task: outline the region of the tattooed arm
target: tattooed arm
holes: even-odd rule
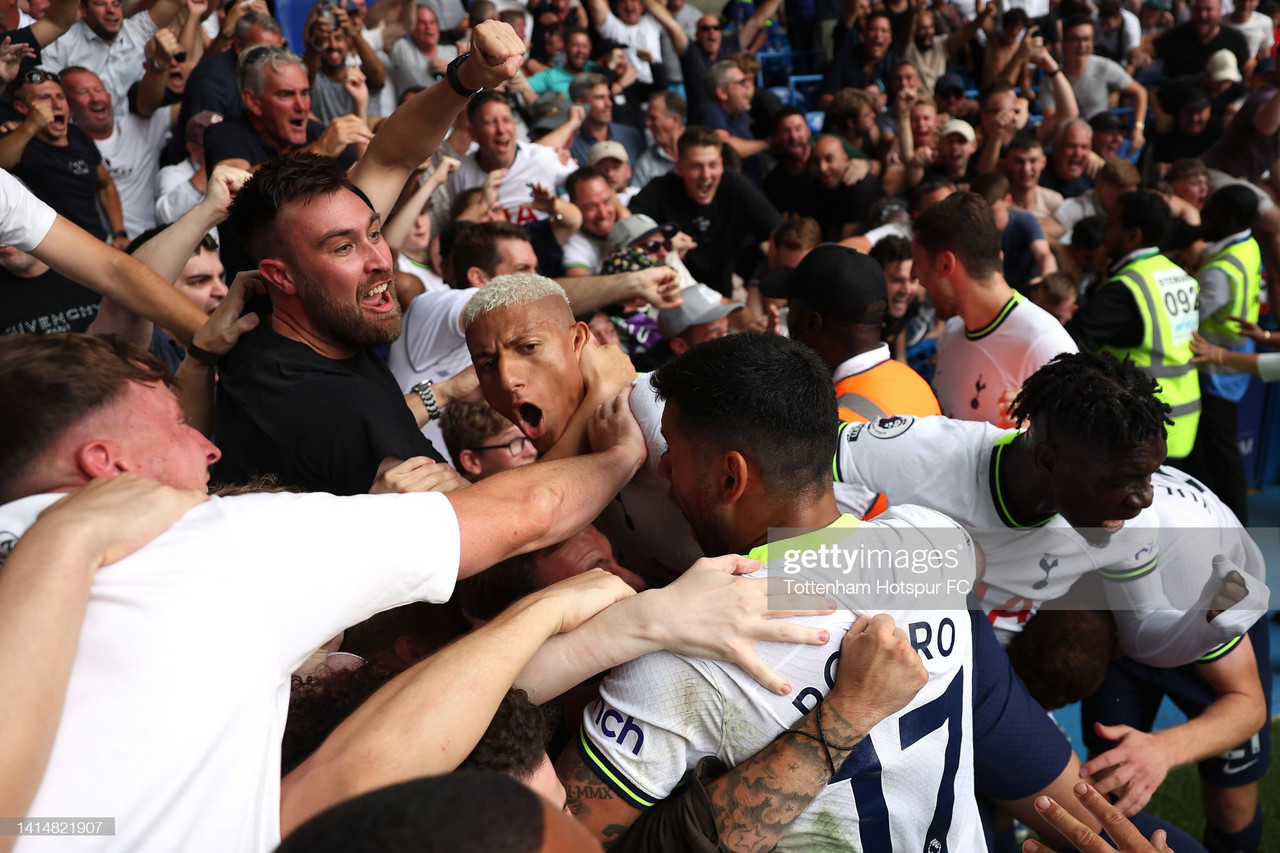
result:
[[[575,816],[596,834],[610,851],[631,851],[670,849],[756,851],[771,849],[830,780],[832,766],[838,767],[876,723],[905,706],[927,681],[927,673],[905,635],[887,615],[871,618],[859,617],[841,643],[842,659],[833,689],[823,702],[822,733],[818,728],[817,711],[811,712],[758,753],[714,781],[707,780],[714,773],[706,760],[699,764],[693,781],[680,794],[644,811],[624,800],[584,760],[578,746],[569,746],[557,766]],[[851,747],[827,751],[814,738],[824,733],[829,744]]]

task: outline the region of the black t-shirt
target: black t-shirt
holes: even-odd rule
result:
[[[784,164],[780,162],[766,177],[764,183],[764,191],[767,198],[783,216],[812,216],[814,208],[814,197],[818,187],[816,179],[808,167],[797,173],[789,172]]]
[[[1212,121],[1206,130],[1196,136],[1189,136],[1177,131],[1159,134],[1152,141],[1150,157],[1157,163],[1172,163],[1178,159],[1191,158],[1199,158],[1221,134],[1221,126],[1220,121],[1215,128]]]
[[[781,220],[780,215],[759,190],[738,173],[726,172],[711,203],[705,206],[696,204],[686,194],[682,178],[673,172],[653,180],[632,199],[631,212],[647,214],[660,223],[675,223],[699,245],[685,256],[684,263],[695,279],[728,296],[732,289],[732,276],[740,251],[748,241],[758,243],[767,240]]]
[[[98,313],[101,295],[51,270],[32,278],[20,278],[0,268],[0,334],[48,334],[86,331]]]
[[[720,50],[714,59],[709,59],[693,38],[689,39],[686,49],[679,57],[684,82],[687,106],[686,115],[694,115],[698,106],[709,98],[705,83],[706,75],[714,62],[730,58],[738,48],[737,33],[727,33],[723,36]]]
[[[267,322],[243,336],[220,365],[216,407],[217,443],[224,455],[212,472],[217,483],[241,483],[256,475],[276,474],[283,483],[307,490],[344,495],[367,493],[384,458],[423,456],[445,461],[419,429],[390,370],[377,354],[368,350],[348,359],[326,359],[304,344],[279,336]]]
[[[529,235],[531,244],[538,260],[538,274],[554,279],[564,274],[563,248],[555,237],[550,219],[528,221],[522,226]]]
[[[816,185],[813,196],[815,209],[810,213],[822,226],[826,239],[835,241],[842,238],[842,230],[846,223],[863,223],[870,208],[883,195],[880,179],[870,174],[852,186],[839,185],[831,191]]]
[[[224,119],[240,118],[243,111],[243,102],[235,80],[236,50],[230,49],[202,61],[192,70],[183,91],[182,102],[175,131],[166,151],[166,160],[174,163],[179,162],[187,156],[185,145],[185,130],[190,118],[203,111],[211,111],[222,115]]]
[[[1064,180],[1058,177],[1050,164],[1041,173],[1039,185],[1057,191],[1066,198],[1072,198],[1083,194],[1094,187],[1094,181],[1089,178],[1087,173],[1083,173],[1078,177],[1069,181]]]
[[[99,239],[105,240],[109,233],[108,223],[100,208],[98,194],[98,167],[103,158],[87,133],[73,123],[68,123],[67,146],[50,145],[39,138],[32,138],[25,148],[20,163],[13,173],[24,182],[35,195],[55,209],[58,213]]]
[[[844,43],[840,46],[820,84],[820,94],[832,94],[845,87],[862,88],[878,79],[887,85],[898,59],[893,49],[888,49],[884,57],[868,72],[865,67],[861,44]]]
[[[244,119],[228,119],[207,128],[204,138],[206,173],[211,174],[217,163],[231,159],[245,159],[252,167],[276,158],[280,156],[267,145],[250,123]],[[231,228],[222,228],[219,233],[222,238],[220,254],[227,280],[232,281],[239,272],[257,268],[247,248]],[[313,142],[323,134],[326,125],[308,119],[305,145]],[[348,168],[355,163],[356,158],[349,145],[337,159]]]
[[[1165,76],[1172,78],[1202,75],[1213,54],[1219,50],[1228,49],[1236,56],[1239,67],[1243,68],[1249,60],[1247,41],[1241,32],[1225,26],[1221,27],[1218,34],[1207,44],[1201,44],[1190,21],[1172,28],[1156,39],[1154,45],[1156,56],[1163,60]]]

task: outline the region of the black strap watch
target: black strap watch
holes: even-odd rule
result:
[[[473,96],[484,90],[484,88],[476,89],[470,89],[462,84],[459,77],[458,70],[469,56],[469,52],[458,56],[448,64],[446,72],[446,78],[451,88],[459,95],[463,97],[468,98]]]

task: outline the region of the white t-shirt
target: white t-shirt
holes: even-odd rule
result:
[[[584,268],[592,275],[599,274],[606,254],[606,240],[589,235],[581,230],[573,233],[563,245],[563,264],[565,268],[576,267]]]
[[[943,415],[964,420],[983,421],[999,425],[1003,419],[1000,402],[1006,391],[1020,389],[1024,381],[1057,354],[1079,352],[1076,344],[1057,319],[1016,292],[992,322],[980,330],[967,330],[962,317],[952,317],[946,323],[938,342],[937,369],[932,383]]]
[[[208,500],[138,552],[96,573],[47,771],[28,814],[46,816],[110,816],[116,818],[115,836],[77,838],[77,850],[270,851],[279,843],[280,762],[291,675],[317,647],[343,629],[385,609],[418,600],[442,602],[450,597],[456,580],[460,550],[457,519],[446,497],[438,494],[337,497],[324,494],[259,494]],[[61,495],[38,495],[0,506],[0,529],[21,535]],[[65,850],[65,838],[22,837],[16,850]],[[401,537],[369,534],[376,530],[415,531],[411,543]]]
[[[917,610],[885,611],[917,642],[930,679],[908,706],[877,724],[778,844],[778,850],[942,850],[943,834],[931,835],[935,817],[946,821],[945,848],[953,851],[985,849],[973,788],[972,681],[973,641],[971,623],[965,610]],[[829,629],[830,641],[822,647],[759,642],[755,649],[765,662],[797,688],[789,696],[774,696],[737,665],[658,652],[613,669],[602,685],[600,698],[585,709],[580,738],[586,759],[623,799],[642,809],[669,795],[701,758],[714,755],[732,766],[754,755],[814,707],[831,688],[842,639],[854,618],[848,610],[797,621]],[[967,540],[950,519],[918,507],[906,507],[863,524],[867,528],[912,528],[927,535],[933,530],[948,529]],[[783,542],[770,546],[771,562],[753,576],[778,576]],[[956,577],[973,578],[972,543]]]
[[[480,291],[475,288],[451,289],[425,292],[414,299],[404,314],[401,336],[389,346],[388,365],[402,391],[408,393],[414,385],[424,380],[436,382],[450,378],[470,366],[471,359],[460,324],[461,313],[469,300]],[[438,420],[431,420],[422,429],[423,433],[443,455],[448,455]]]
[[[155,215],[158,223],[164,225],[170,224],[189,211],[203,199],[203,194],[191,182],[197,167],[192,159],[188,158],[179,163],[161,168],[158,174],[158,195],[155,202]]]
[[[127,111],[127,91],[132,84],[141,80],[144,74],[145,46],[156,33],[157,27],[149,12],[143,10],[125,19],[115,39],[109,44],[96,35],[84,19],[73,24],[64,34],[42,50],[40,64],[43,69],[56,72],[72,66],[85,67],[97,75],[113,99],[113,106],[117,115],[124,115]]]
[[[499,189],[497,202],[505,212],[508,220],[521,225],[533,220],[547,218],[547,214],[532,207],[533,195],[528,183],[536,183],[549,188],[562,186],[565,178],[578,168],[572,161],[567,165],[562,163],[555,149],[533,143],[518,142],[514,159]],[[459,168],[449,177],[449,188],[453,198],[465,190],[482,187],[488,173],[476,162],[478,148],[474,148],[462,158]]]
[[[1064,200],[1053,213],[1053,218],[1066,228],[1066,232],[1060,240],[1063,245],[1070,245],[1075,224],[1088,217],[1106,215],[1097,194],[1096,189],[1091,189],[1080,195]]]
[[[94,140],[106,167],[117,187],[123,211],[125,229],[131,239],[156,225],[155,207],[158,190],[159,152],[170,135],[171,115],[169,109],[162,108],[148,118],[130,114],[117,114],[112,135],[104,140]]]
[[[1155,514],[1143,511],[1102,544],[1090,542],[1058,514],[1040,519],[1015,519],[992,488],[998,488],[996,474],[1006,446],[1017,434],[991,425],[937,417],[892,416],[861,424],[842,424],[835,466],[836,480],[862,492],[847,506],[840,490],[835,494],[842,510],[856,511],[868,505],[875,494],[884,492],[891,508],[907,504],[926,506],[955,519],[969,531],[985,554],[984,582],[975,591],[1002,643],[1006,645],[1042,603],[1060,597],[1087,572],[1101,569],[1106,577],[1125,578],[1106,587],[1159,588]]]
[[[1221,19],[1221,25],[1240,31],[1247,41],[1249,56],[1256,56],[1265,49],[1269,50],[1274,43],[1274,29],[1271,18],[1256,10],[1251,13],[1248,20],[1242,24],[1237,24],[1224,13]]]
[[[396,267],[397,271],[406,273],[414,276],[421,281],[426,292],[437,292],[450,289],[449,285],[427,265],[421,264],[402,253],[397,256]]]
[[[53,225],[57,215],[54,209],[38,198],[24,185],[7,171],[0,168],[0,242],[30,252],[41,243]]]
[[[599,29],[600,35],[624,48],[628,62],[637,70],[637,82],[647,84],[653,83],[653,73],[649,62],[640,59],[637,53],[638,49],[647,48],[652,56],[660,62],[662,26],[648,13],[643,14],[636,25],[627,25],[610,12],[604,23]]]

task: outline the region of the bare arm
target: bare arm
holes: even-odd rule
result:
[[[154,0],[146,11],[158,28],[167,27],[176,17],[183,4],[183,0]]]
[[[506,558],[560,542],[587,525],[636,473],[645,458],[645,442],[627,404],[628,388],[598,414],[590,425],[593,447],[605,448],[586,456],[550,461],[502,472],[447,495],[458,518],[461,543],[459,577],[468,577]]]
[[[520,600],[488,623],[427,658],[387,683],[343,721],[313,754],[283,780],[281,795],[281,827],[283,836],[314,815],[332,805],[381,787],[423,776],[451,772],[475,748],[521,667],[548,639],[634,593],[618,577],[595,568]],[[426,717],[433,721],[429,727],[421,723]]]
[[[1110,726],[1096,725],[1097,734],[1119,744],[1088,762],[1081,770],[1080,776],[1095,786],[1101,794],[1124,791],[1115,806],[1130,817],[1142,809],[1173,767],[1193,763],[1221,753],[1246,740],[1267,721],[1267,711],[1250,638],[1245,634],[1237,647],[1219,660],[1196,667],[1216,693],[1216,699],[1199,715],[1182,724],[1150,734],[1124,725]]]
[[[993,0],[985,5],[980,13],[962,27],[948,35],[945,46],[948,56],[952,55],[976,36],[979,30],[984,29],[989,23],[993,22],[998,10],[998,0]]]
[[[122,250],[128,241],[127,237],[116,236],[124,232],[123,210],[118,191],[114,182],[107,170],[105,163],[99,163],[97,172],[98,184],[98,199],[108,222],[112,237],[112,242]]]
[[[645,0],[644,4],[646,10],[663,28],[667,33],[677,56],[682,56],[689,43],[689,38],[682,28],[661,0]],[[747,40],[743,38],[742,43],[747,44]]]
[[[1267,137],[1280,131],[1280,91],[1277,91],[1255,114],[1253,121],[1254,130]]]
[[[610,13],[607,0],[585,0],[584,4],[587,9],[591,25],[598,29],[603,26]]]
[[[1136,151],[1141,150],[1145,145],[1145,129],[1149,98],[1148,91],[1144,86],[1134,80],[1125,90],[1126,95],[1132,96],[1135,120],[1131,141],[1131,150]]]
[[[44,17],[32,24],[31,29],[32,34],[40,48],[44,48],[65,34],[70,27],[79,19],[79,0],[53,0]]]
[[[575,315],[586,314],[602,307],[636,298],[643,298],[661,308],[674,307],[679,304],[678,299],[679,282],[677,274],[669,267],[661,266],[635,272],[596,276],[586,276],[558,279],[558,283],[565,289]]]
[[[726,130],[717,128],[716,133],[722,142],[728,143],[741,158],[747,158],[763,152],[769,150],[769,142],[765,140],[744,139],[733,136]]]
[[[0,678],[9,684],[22,684],[22,690],[8,690],[0,701],[0,751],[6,771],[0,779],[0,809],[7,815],[26,815],[43,775],[54,741],[95,571],[135,551],[173,524],[184,512],[207,497],[195,491],[178,491],[126,472],[113,481],[97,480],[43,512],[17,544],[0,571]],[[0,836],[0,851],[12,849],[16,836]]]
[[[770,18],[774,16],[781,4],[781,0],[764,0],[764,2],[758,5],[753,15],[743,24],[740,36],[740,42],[744,49],[751,50],[753,42],[759,33],[763,30]]]
[[[206,320],[205,314],[153,271],[136,259],[106,245],[59,215],[48,234],[31,253],[65,276],[113,299],[134,313],[144,317],[175,334],[184,343],[190,341],[192,335]]]
[[[36,102],[22,123],[12,131],[0,138],[0,167],[11,171],[18,166],[27,145],[51,121],[52,112],[44,102]]]
[[[1047,239],[1031,241],[1030,249],[1037,263],[1041,277],[1058,271],[1057,263]]]
[[[136,111],[139,116],[149,117],[161,108],[165,94],[168,66],[175,53],[182,49],[173,33],[167,29],[160,29],[149,43],[148,49],[151,59],[144,63],[144,75],[139,83],[136,102]]]
[[[398,109],[383,123],[368,150],[352,170],[351,178],[366,194],[375,210],[385,213],[391,210],[405,182],[414,169],[441,144],[455,117],[468,100],[452,90],[447,81],[442,81],[420,93]],[[484,21],[473,32],[471,53],[458,72],[462,84],[468,88],[494,87],[518,72],[525,47],[509,25],[496,21]]]
[[[404,241],[427,202],[437,189],[444,183],[459,164],[458,160],[446,156],[441,161],[433,173],[422,181],[407,201],[400,207],[383,228],[383,235],[387,242],[394,250],[399,251]]]
[[[539,144],[562,151],[568,151],[571,147],[574,138],[581,126],[585,117],[585,111],[583,107],[575,104],[571,106],[566,120],[557,128],[539,137],[535,141]]]

